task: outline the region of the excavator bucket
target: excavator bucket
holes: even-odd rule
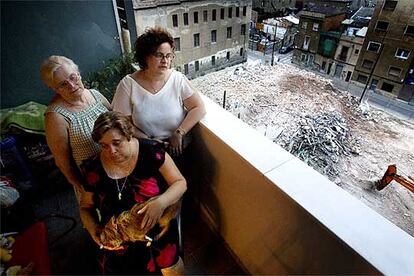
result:
[[[383,189],[393,180],[397,173],[397,170],[396,165],[389,165],[387,170],[382,178],[383,179],[378,180],[375,184],[377,190],[381,190]]]

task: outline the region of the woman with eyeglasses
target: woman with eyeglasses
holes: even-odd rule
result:
[[[174,51],[174,41],[172,37],[164,28],[156,27],[145,30],[144,34],[138,37],[135,44],[135,59],[141,69],[124,77],[119,83],[112,102],[113,110],[121,112],[129,117],[138,130],[138,136],[142,138],[148,138],[161,140],[168,142],[170,154],[177,157],[181,155],[184,148],[188,145],[190,136],[188,134],[193,127],[205,114],[204,104],[199,94],[183,74],[171,68],[171,63],[175,56]]]
[[[110,105],[106,98],[96,90],[86,89],[83,84],[78,67],[72,60],[63,56],[51,56],[42,62],[40,73],[42,82],[56,93],[49,104],[45,114],[45,128],[47,143],[55,159],[55,163],[64,175],[70,184],[72,184],[78,197],[81,190],[82,184],[79,168],[82,161],[96,155],[100,149],[99,145],[93,141],[91,134],[93,129],[94,122],[100,114],[110,110]]]

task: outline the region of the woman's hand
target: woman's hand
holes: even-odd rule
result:
[[[90,234],[92,238],[99,247],[100,249],[113,250],[121,250],[125,248],[123,246],[113,247],[103,245],[100,238],[100,235],[102,231],[102,228],[100,227],[96,227],[95,231],[91,231]]]
[[[164,211],[165,207],[160,198],[158,197],[154,199],[149,201],[143,208],[138,211],[138,214],[142,214],[145,213],[144,217],[141,224],[141,229],[150,229],[155,226],[156,223],[158,222],[162,215]]]
[[[169,139],[169,144],[170,154],[174,156],[178,156],[182,154],[182,142],[183,138],[182,135],[176,132],[174,132]]]

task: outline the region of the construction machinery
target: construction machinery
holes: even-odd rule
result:
[[[387,170],[384,175],[381,179],[375,182],[375,186],[377,190],[381,190],[385,188],[392,180],[394,180],[409,190],[414,193],[414,177],[412,176],[408,176],[407,178],[398,174],[397,175],[397,170],[396,165],[389,165]]]

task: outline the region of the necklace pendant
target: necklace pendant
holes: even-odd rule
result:
[[[122,195],[120,191],[118,194],[118,199],[121,200],[122,199]]]

